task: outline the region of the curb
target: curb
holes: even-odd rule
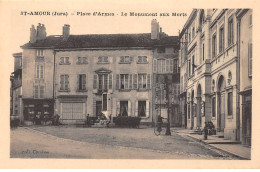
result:
[[[215,145],[209,144],[206,142],[200,139],[192,137],[193,136],[187,135],[189,137],[193,139],[206,145],[213,148],[223,152],[227,154],[229,154],[235,157],[239,158],[243,160],[251,160],[244,157],[242,157],[238,155],[225,150],[219,148],[214,146]]]

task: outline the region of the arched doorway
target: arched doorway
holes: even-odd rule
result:
[[[199,84],[197,88],[197,98],[196,96],[197,100],[197,109],[196,107],[197,111],[197,128],[200,128],[201,126],[202,117],[201,116],[201,85]]]
[[[218,131],[220,132],[224,132],[225,124],[225,81],[223,76],[222,75],[219,77],[218,84],[218,116],[217,123]]]

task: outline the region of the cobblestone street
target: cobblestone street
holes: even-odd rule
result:
[[[132,129],[124,128],[78,128],[70,126],[62,126],[58,127],[48,126],[39,126],[41,127],[27,128],[19,128],[11,131],[11,150],[10,154],[11,158],[84,158],[107,159],[121,158],[124,159],[136,159],[140,158],[145,159],[238,159],[195,141],[190,138],[178,135],[172,130],[172,136],[167,136],[163,135],[159,136],[155,136],[153,132],[153,128]]]

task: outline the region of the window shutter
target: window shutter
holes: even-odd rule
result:
[[[147,89],[151,89],[151,75],[149,74],[147,74]]]
[[[113,83],[112,85],[113,78],[113,75],[111,74],[109,74],[109,89],[113,89],[112,88]]]
[[[116,103],[116,115],[117,117],[120,113],[120,102],[118,100]]]
[[[35,98],[38,98],[39,93],[38,95],[39,89],[38,91],[38,86],[35,86]]]
[[[129,74],[129,89],[132,89],[132,74]]]
[[[131,111],[131,101],[128,101],[128,116],[132,116]]]
[[[137,118],[138,114],[138,101],[136,101],[135,104],[135,115]]]
[[[130,62],[133,62],[133,58],[134,60],[133,56],[130,56]]]
[[[77,75],[77,90],[81,89],[80,88],[80,84],[79,86],[80,82],[80,75]]]
[[[172,71],[176,72],[174,70],[174,65],[177,65],[173,63],[175,62],[172,58],[170,61],[170,72],[174,72]]]
[[[155,59],[152,61],[154,62],[153,65],[153,72],[156,73],[157,71],[157,60]]]
[[[83,82],[82,80],[83,87],[82,85],[83,90],[86,90],[86,81],[87,77],[86,79],[87,75],[85,73],[83,76]]]
[[[149,115],[150,110],[150,106],[149,108],[150,104],[148,100],[146,102],[146,117],[149,117],[150,113]]]
[[[60,75],[60,90],[63,90],[64,88],[64,75]]]
[[[118,91],[119,87],[119,74],[116,74],[116,88]]]
[[[137,74],[134,74],[134,81],[133,79],[134,84],[132,85],[134,85],[134,89],[137,89]]]
[[[66,75],[66,80],[65,80],[67,88],[68,90],[69,88],[69,75]]]
[[[94,74],[93,78],[94,76],[93,81],[93,89],[97,89],[97,80],[98,76],[99,75],[95,74]]]
[[[170,72],[170,61],[173,61],[168,59],[166,61],[166,71],[167,73]]]

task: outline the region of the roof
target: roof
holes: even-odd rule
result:
[[[169,36],[162,32],[161,34],[160,32],[161,39],[159,40],[152,40],[151,37],[151,33],[129,34],[100,34],[78,35],[70,35],[67,40],[63,39],[63,35],[55,36],[49,36],[42,40],[39,40],[34,43],[29,42],[20,47],[25,49],[30,48],[50,48],[61,49],[84,48],[105,48],[128,47],[150,47],[158,45],[169,45],[178,44],[178,36]]]

